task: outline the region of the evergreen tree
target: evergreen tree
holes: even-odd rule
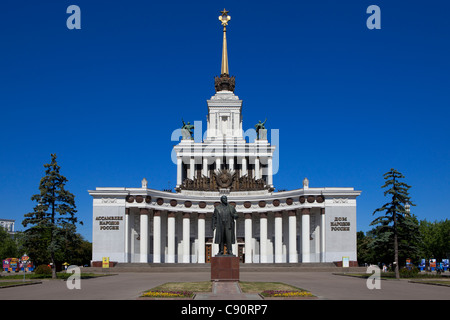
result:
[[[375,263],[377,262],[374,256],[374,251],[370,249],[371,242],[372,244],[373,239],[369,232],[365,235],[363,231],[359,231],[358,233],[357,231],[357,260],[360,264],[364,264],[366,263],[370,264]]]
[[[420,226],[419,228],[422,236],[421,249],[422,258],[430,259],[434,257],[438,261],[442,259],[449,258],[450,252],[450,219],[446,219],[441,221],[429,222],[425,220],[420,221]]]
[[[394,168],[384,174],[385,184],[380,188],[389,188],[384,192],[384,196],[390,195],[391,201],[385,204],[380,208],[376,209],[373,213],[382,212],[386,214],[375,219],[370,225],[378,225],[372,232],[374,236],[374,240],[371,246],[379,249],[376,251],[385,253],[383,258],[386,258],[393,249],[395,265],[395,274],[397,279],[399,279],[399,247],[402,251],[402,255],[409,254],[418,250],[416,246],[419,240],[418,223],[416,217],[410,217],[408,212],[406,212],[405,206],[408,202],[412,206],[414,206],[410,199],[408,191],[411,187],[405,183],[399,180],[405,177]]]
[[[45,164],[45,176],[41,179],[39,187],[39,193],[32,196],[31,200],[36,201],[38,204],[34,207],[34,211],[25,215],[25,218],[22,223],[26,227],[32,225],[29,229],[25,231],[27,247],[29,248],[29,254],[37,261],[46,261],[50,260],[52,263],[52,277],[56,279],[56,263],[65,245],[65,242],[74,234],[78,220],[75,214],[76,213],[75,196],[64,188],[68,180],[60,174],[60,166],[58,166],[56,159],[56,154],[51,154],[52,159],[50,164]]]

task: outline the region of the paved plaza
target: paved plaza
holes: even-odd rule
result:
[[[398,299],[405,300],[450,300],[450,287],[411,283],[406,280],[381,280],[381,289],[369,290],[366,285],[366,279],[338,275],[328,272],[241,272],[240,281],[259,281],[282,282],[308,290],[323,300],[394,300]],[[143,291],[167,282],[179,282],[206,281],[210,280],[210,272],[162,273],[147,272],[133,273],[124,272],[115,275],[81,280],[81,289],[68,289],[64,280],[44,280],[40,284],[0,289],[0,300],[117,300],[136,300]],[[233,300],[232,296],[223,295],[219,298]]]

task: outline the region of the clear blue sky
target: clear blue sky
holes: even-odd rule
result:
[[[279,130],[280,169],[274,177],[274,185],[280,189],[300,189],[304,177],[308,177],[311,187],[352,187],[363,192],[358,199],[358,230],[367,231],[373,218],[372,212],[386,202],[381,186],[384,182],[382,175],[391,168],[401,171],[412,186],[410,193],[417,206],[412,210],[419,218],[431,221],[448,218],[449,167],[450,45],[450,3],[446,1],[172,1],[54,1],[3,2],[0,8],[0,218],[16,219],[16,230],[23,230],[21,223],[24,214],[31,211],[35,205],[29,198],[38,191],[38,186],[51,153],[57,153],[62,174],[69,179],[67,187],[76,197],[78,215],[85,224],[77,229],[89,241],[92,237],[92,200],[87,191],[99,187],[139,187],[143,176],[149,181],[149,188],[163,189],[176,183],[176,167],[171,161],[172,131],[180,127],[181,118],[187,121],[202,121],[206,129],[207,100],[214,94],[214,76],[220,73],[222,36],[218,12],[226,7],[232,17],[228,30],[228,45],[231,74],[236,76],[236,93],[243,101],[244,131],[267,117],[267,128]],[[366,27],[367,7],[376,3],[381,9],[381,30],[370,30]],[[76,3],[81,9],[81,30],[68,30],[66,7]]]

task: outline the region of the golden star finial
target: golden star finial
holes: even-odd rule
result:
[[[220,16],[219,15],[219,19],[224,27],[224,28],[228,25],[228,21],[232,18],[228,15],[229,11],[226,11],[225,7],[223,11],[219,11],[223,14]]]

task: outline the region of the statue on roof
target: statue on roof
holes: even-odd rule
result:
[[[260,119],[259,122],[255,125],[255,129],[257,134],[257,139],[260,139],[260,136],[259,131],[266,128],[264,127],[266,126],[264,126],[267,120],[267,117],[263,123],[262,124]]]
[[[193,129],[195,128],[194,125],[191,125],[190,122],[185,123],[183,119],[182,120],[182,139],[193,140]]]

